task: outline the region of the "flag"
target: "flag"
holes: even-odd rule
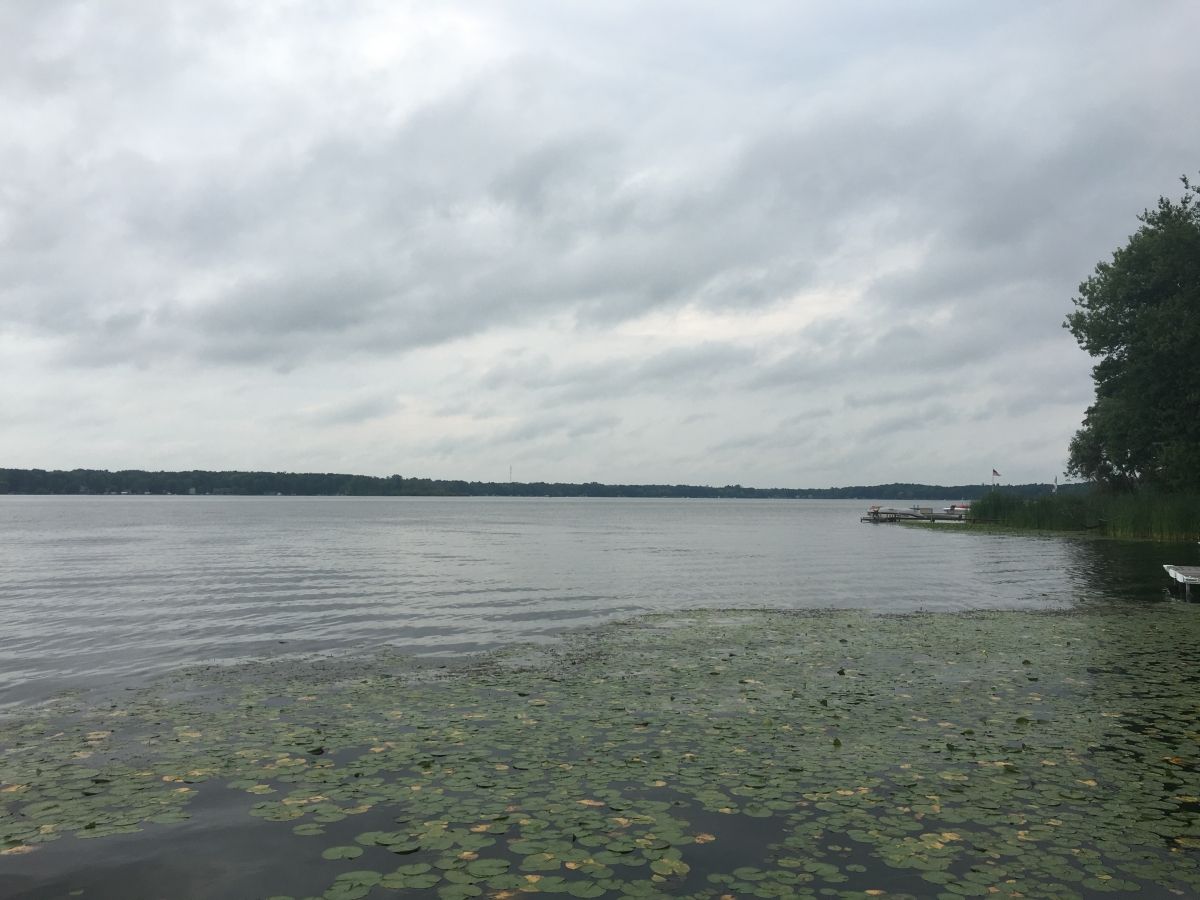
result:
[[[1000,473],[996,470],[993,467],[992,472],[992,476],[995,477],[1001,477],[1001,473]]]

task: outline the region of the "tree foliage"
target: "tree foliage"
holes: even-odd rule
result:
[[[1140,214],[1141,226],[1109,261],[1097,264],[1094,274],[1080,285],[1075,307],[1064,323],[1085,351],[1099,360],[1093,369],[1096,396],[1070,446],[1068,472],[1117,488],[1147,485],[1174,491],[1200,488],[1200,368],[1196,366],[1200,335],[1200,188],[1184,177],[1184,194],[1178,202],[1160,197],[1157,206]]]
[[[979,499],[988,489],[984,484],[943,486],[911,483],[898,483],[814,489],[692,485],[517,482],[487,482],[392,476],[380,477],[347,474],[234,471],[157,471],[57,470],[0,468],[0,494],[176,494],[342,496],[476,496],[697,498],[720,499],[865,499],[884,500]],[[1005,490],[1025,496],[1048,494],[1053,486],[1046,484],[1009,485]]]

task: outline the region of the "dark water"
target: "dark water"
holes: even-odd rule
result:
[[[1166,583],[1161,563],[1197,563],[1196,546],[970,533],[955,525],[926,529],[860,524],[864,501],[753,501],[131,497],[0,497],[0,705],[36,701],[64,688],[101,687],[191,664],[368,647],[388,643],[419,653],[458,652],[547,637],[563,629],[655,610],[704,606],[862,608],[886,612],[996,608],[1060,608],[1102,600],[1145,602],[1160,599]]]

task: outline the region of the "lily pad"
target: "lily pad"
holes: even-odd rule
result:
[[[322,857],[329,860],[336,860],[340,859],[347,860],[357,858],[363,854],[362,847],[346,845],[347,846],[336,846],[328,848],[321,853]]]

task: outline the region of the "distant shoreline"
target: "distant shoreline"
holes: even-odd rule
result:
[[[754,488],[739,484],[720,486],[676,484],[629,484],[522,482],[489,482],[390,476],[382,477],[348,474],[233,471],[56,470],[0,468],[0,494],[49,495],[96,495],[113,494],[164,495],[417,496],[464,497],[577,497],[644,498],[929,500],[938,498],[978,500],[991,489],[988,485],[938,485],[914,483],[897,483],[821,488]],[[1050,494],[1055,487],[1050,484],[1005,485],[1004,492],[1030,498]],[[1067,485],[1062,490],[1084,490],[1085,486]]]

